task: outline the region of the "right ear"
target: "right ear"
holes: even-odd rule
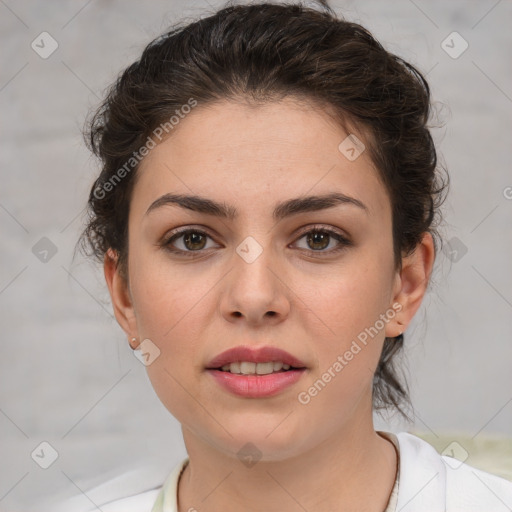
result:
[[[112,249],[110,247],[105,254],[104,259],[104,273],[111,298],[115,316],[119,324],[125,332],[133,349],[137,348],[132,345],[132,338],[138,338],[138,331],[136,318],[131,296],[126,282],[119,272],[118,257],[118,253]]]

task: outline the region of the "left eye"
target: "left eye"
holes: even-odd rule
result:
[[[307,250],[310,249],[314,252],[336,252],[343,249],[346,246],[350,245],[349,240],[340,234],[332,230],[324,228],[314,228],[304,233],[298,240],[305,238],[308,246],[304,248]],[[334,239],[338,243],[333,249],[325,250]]]

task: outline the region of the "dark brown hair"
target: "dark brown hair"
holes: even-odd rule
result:
[[[88,204],[89,217],[87,225],[79,240],[81,249],[101,261],[109,247],[117,253],[119,270],[127,281],[128,234],[128,217],[131,194],[137,174],[138,160],[133,158],[158,132],[160,126],[166,126],[166,133],[172,133],[172,118],[183,117],[184,107],[194,101],[200,105],[222,100],[245,101],[256,104],[286,98],[306,98],[334,113],[339,123],[349,122],[364,134],[366,147],[390,198],[392,211],[394,259],[397,270],[401,269],[402,257],[413,252],[425,232],[432,233],[436,250],[441,239],[436,229],[440,208],[449,179],[441,179],[434,145],[428,126],[431,110],[429,86],[422,74],[410,64],[388,51],[362,26],[342,19],[324,2],[319,2],[322,8],[318,10],[301,4],[283,5],[268,3],[245,5],[228,4],[212,15],[188,24],[180,23],[147,45],[139,59],[123,71],[109,90],[106,98],[86,125],[85,136],[90,149],[101,159],[102,169],[91,189]],[[398,376],[393,359],[403,346],[403,335],[386,339],[373,383],[373,403],[375,410],[394,406],[407,418],[401,405],[410,403],[407,389]]]

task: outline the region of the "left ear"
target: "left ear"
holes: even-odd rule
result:
[[[416,247],[413,253],[407,256],[402,259],[402,268],[400,272],[396,274],[393,303],[399,303],[401,307],[393,322],[389,322],[386,326],[385,333],[386,337],[397,337],[401,332],[405,331],[420,306],[427,289],[435,258],[435,249],[432,236],[429,232],[425,232],[420,243]]]

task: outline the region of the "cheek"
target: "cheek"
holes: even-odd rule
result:
[[[202,369],[203,353],[202,345],[205,320],[215,313],[212,309],[216,304],[211,300],[211,291],[217,280],[214,276],[200,275],[193,265],[181,266],[178,272],[161,256],[134,254],[131,261],[130,287],[136,313],[137,325],[141,339],[149,339],[158,347],[159,355],[146,369],[152,384],[159,398],[173,415],[180,418],[186,418],[190,411],[183,405],[190,402],[190,396],[185,390],[193,391],[193,377]]]
[[[191,265],[172,265],[160,251],[155,254],[146,253],[136,254],[132,257],[131,290],[137,317],[137,323],[142,336],[157,340],[164,345],[176,337],[176,333],[192,327],[196,325],[193,320],[204,303],[203,299],[214,284],[213,276],[203,275],[197,272],[197,266]],[[186,339],[194,339],[193,333],[188,329]]]
[[[328,407],[332,400],[338,404],[338,410],[342,410],[344,402],[349,407],[357,398],[359,393],[370,386],[380,355],[385,335],[385,323],[382,318],[389,306],[390,290],[389,286],[390,278],[389,269],[370,254],[370,257],[361,256],[354,259],[353,264],[347,260],[345,265],[334,275],[331,270],[329,278],[317,275],[302,282],[299,293],[310,311],[304,327],[309,333],[317,359],[317,363],[309,383],[314,383],[316,379],[320,379],[318,387],[321,391],[322,398],[315,401]]]
[[[196,286],[188,287],[183,275],[172,275],[148,264],[133,281],[132,291],[140,337],[149,339],[158,347],[159,355],[146,369],[149,378],[156,394],[171,414],[185,423],[191,422],[190,392],[194,393],[194,387],[190,377],[196,371],[196,367],[201,358],[201,353],[198,345],[200,326],[198,319],[203,305],[200,301],[201,289]]]
[[[350,259],[345,260],[338,270],[334,272],[332,267],[327,268],[324,275],[319,273],[305,277],[301,277],[295,289],[300,298],[311,313],[310,318],[317,319],[325,339],[330,339],[332,348],[342,348],[344,343],[355,337],[366,328],[372,327],[389,305],[391,289],[390,287],[391,275],[388,270],[378,262],[359,254]],[[338,339],[338,343],[333,342]]]

